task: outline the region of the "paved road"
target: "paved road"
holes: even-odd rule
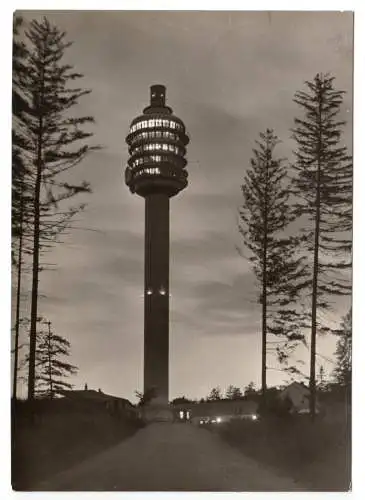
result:
[[[132,437],[112,448],[40,484],[36,490],[45,491],[253,491],[304,491],[301,487],[290,478],[280,476],[275,472],[247,457],[221,440],[219,436],[207,430],[188,424],[153,423],[141,430]]]

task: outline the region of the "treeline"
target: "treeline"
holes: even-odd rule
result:
[[[13,28],[12,153],[12,260],[15,297],[13,398],[17,397],[20,343],[20,331],[22,323],[22,312],[21,301],[23,295],[30,295],[30,319],[26,325],[29,330],[29,351],[26,356],[28,399],[33,399],[40,379],[37,369],[45,340],[39,329],[39,285],[42,272],[50,267],[42,258],[60,239],[67,229],[71,229],[74,218],[85,206],[84,201],[73,202],[92,190],[87,182],[74,184],[67,181],[67,174],[97,148],[89,143],[92,133],[88,128],[95,120],[90,116],[80,116],[72,114],[80,98],[89,94],[91,90],[81,88],[78,83],[83,75],[75,71],[72,66],[64,62],[64,57],[71,44],[66,38],[66,34],[47,20],[26,22],[15,14]],[[54,365],[55,381],[49,381],[51,394],[60,381],[61,372],[68,375],[76,368],[59,361],[58,366]],[[66,355],[69,351],[69,343],[63,337],[52,335],[53,346],[58,342],[57,355]],[[30,279],[25,280],[25,274],[29,274]]]
[[[231,385],[228,386],[224,393],[219,386],[213,388],[210,392],[205,398],[195,399],[190,399],[184,396],[179,397],[172,400],[172,404],[181,404],[195,402],[205,402],[227,400],[238,400],[247,399],[251,397],[259,394],[259,391],[255,389],[254,383],[250,382],[243,391],[238,387]]]
[[[276,150],[279,140],[272,128],[260,133],[242,187],[243,203],[239,211],[239,230],[249,254],[242,253],[250,262],[255,275],[259,291],[257,299],[261,307],[262,364],[261,389],[264,404],[267,389],[268,351],[274,351],[284,371],[294,376],[303,375],[291,358],[299,344],[309,345],[310,371],[309,378],[311,415],[315,417],[317,373],[317,336],[333,332],[341,337],[337,355],[350,346],[343,328],[333,330],[327,323],[322,313],[331,310],[333,297],[351,295],[352,207],[352,158],[343,142],[343,130],[346,122],[341,118],[344,91],[335,89],[335,78],[330,75],[317,74],[312,81],[307,81],[304,89],[295,93],[294,101],[298,106],[298,116],[294,118],[291,136],[295,144],[292,163],[277,156]],[[305,331],[310,331],[308,340]]]

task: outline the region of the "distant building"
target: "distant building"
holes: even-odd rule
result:
[[[119,416],[136,417],[138,413],[135,407],[127,399],[105,394],[99,389],[98,391],[85,389],[83,390],[67,390],[59,391],[59,394],[65,399],[72,403],[80,408],[88,408],[91,410],[96,410],[107,411],[113,415]]]
[[[278,396],[281,400],[289,400],[292,406],[292,412],[300,414],[306,414],[310,412],[310,390],[304,383],[294,382],[282,389]],[[316,408],[316,412],[319,413],[319,405],[317,402]]]
[[[214,423],[222,423],[227,422],[235,418],[248,419],[256,420],[257,418],[258,403],[256,401],[248,400],[226,400],[228,399],[206,402],[177,404],[173,405],[174,417],[175,421],[192,421],[190,422],[197,425],[211,422]]]

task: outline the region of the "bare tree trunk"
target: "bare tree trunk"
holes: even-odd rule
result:
[[[313,266],[313,276],[312,295],[311,328],[311,338],[310,361],[310,414],[313,421],[315,419],[316,411],[316,346],[317,324],[317,296],[318,272],[319,268],[318,264],[319,248],[320,220],[320,163],[318,160],[317,179],[316,204],[315,231],[314,253]]]
[[[53,385],[52,372],[51,353],[51,323],[52,322],[48,321],[48,346],[48,359],[49,379],[50,397],[53,398]]]
[[[28,398],[30,400],[34,399],[35,383],[35,364],[36,344],[37,322],[38,305],[39,263],[40,239],[40,196],[42,165],[42,116],[39,121],[39,128],[37,148],[37,171],[35,187],[34,204],[34,222],[33,245],[32,287],[31,310],[30,340],[29,353]]]
[[[317,312],[318,284],[319,260],[318,262],[319,254],[320,219],[321,193],[321,156],[322,138],[321,121],[322,103],[320,98],[319,107],[319,133],[317,166],[316,195],[315,234],[314,248],[313,265],[312,303],[311,318],[311,338],[310,361],[310,414],[313,421],[315,420],[316,414],[316,347],[317,325]]]
[[[22,266],[23,237],[23,228],[24,206],[24,173],[23,173],[21,181],[20,213],[19,214],[20,220],[19,235],[18,258],[17,281],[16,306],[15,331],[14,361],[13,374],[13,392],[12,396],[14,400],[17,398],[17,381],[18,369],[19,347],[19,340],[20,318],[20,298],[21,288]]]
[[[266,379],[267,371],[267,221],[267,195],[268,197],[267,189],[267,185],[268,181],[267,177],[267,166],[266,164],[265,181],[265,194],[264,217],[263,261],[263,271],[262,294],[262,397],[263,405],[265,408],[266,400],[266,393],[267,383]]]

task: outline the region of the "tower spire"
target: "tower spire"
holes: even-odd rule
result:
[[[166,87],[163,85],[155,84],[157,85],[152,85],[150,88],[150,98],[151,106],[156,107],[164,107],[165,105],[166,93]]]

